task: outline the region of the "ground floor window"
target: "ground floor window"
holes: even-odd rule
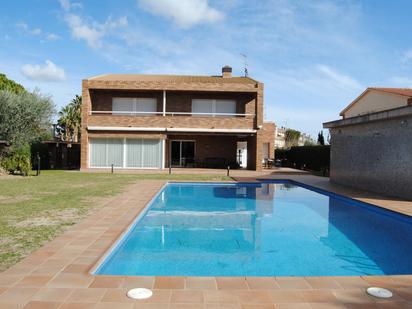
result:
[[[158,139],[131,139],[125,138],[121,139],[113,138],[94,138],[89,141],[90,161],[90,167],[109,167],[113,164],[114,167],[127,168],[162,168],[163,151],[162,140]]]

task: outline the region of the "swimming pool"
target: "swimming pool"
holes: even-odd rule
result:
[[[96,269],[93,274],[157,276],[331,276],[397,274],[412,274],[412,218],[357,201],[291,181],[255,183],[170,183],[160,190],[148,206],[137,218],[125,235],[117,241]]]

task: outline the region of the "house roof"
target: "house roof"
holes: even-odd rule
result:
[[[365,91],[360,94],[362,95],[360,95],[346,107],[339,113],[342,117],[346,111],[347,111],[354,105],[369,92],[371,91],[375,91],[382,92],[395,95],[403,96],[408,98],[412,98],[412,88],[395,88],[375,87],[368,87]]]
[[[233,83],[250,84],[256,84],[257,81],[249,77],[236,77],[224,78],[221,76],[202,76],[180,75],[157,75],[135,74],[105,74],[88,78],[88,80],[105,81],[116,81],[123,82],[121,81],[154,82],[189,83],[216,83],[229,84]]]

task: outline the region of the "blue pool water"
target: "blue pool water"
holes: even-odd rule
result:
[[[216,183],[212,184],[170,183],[163,188],[123,238],[119,240],[94,274],[124,275],[177,276],[322,276],[400,274],[412,274],[412,218],[326,192],[310,190],[291,182],[281,183],[235,184]]]

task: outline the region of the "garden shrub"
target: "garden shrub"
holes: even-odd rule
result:
[[[314,146],[308,146],[292,147],[289,149],[276,149],[275,154],[276,159],[282,160],[282,165],[295,168],[311,170],[315,171],[319,171],[326,174],[330,167],[330,145],[316,145]]]
[[[31,169],[32,168],[31,163],[31,154],[29,145],[25,145],[17,149],[14,149],[7,154],[6,156],[1,159],[0,163],[1,167],[10,173],[19,173],[23,175],[27,176]]]

